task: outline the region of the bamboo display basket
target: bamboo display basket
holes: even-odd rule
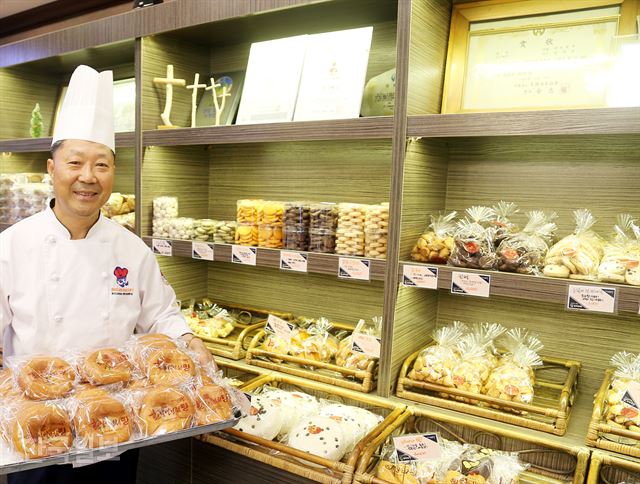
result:
[[[252,337],[261,329],[265,326],[269,313],[286,320],[293,319],[293,314],[240,306],[221,304],[221,306],[228,310],[237,321],[234,329],[226,338],[212,338],[200,335],[197,336],[204,341],[207,348],[215,355],[224,357],[235,360],[244,359]]]
[[[603,382],[595,397],[594,407],[586,440],[587,445],[610,451],[635,457],[640,457],[640,432],[636,432],[608,423],[605,417],[607,408],[606,397],[609,388],[613,377],[614,371],[613,369],[606,370]]]
[[[597,450],[592,453],[590,461],[589,472],[587,478],[587,484],[615,484],[623,482],[630,483],[636,483],[640,482],[640,464],[639,462],[611,455]]]
[[[279,388],[303,391],[318,397],[366,408],[386,418],[358,443],[352,452],[339,461],[333,461],[294,449],[282,443],[267,440],[232,429],[199,437],[203,441],[219,446],[233,452],[311,480],[326,484],[348,484],[352,481],[357,462],[366,445],[378,436],[404,412],[406,406],[339,388],[334,388],[318,383],[284,375],[264,375],[264,378],[254,380],[241,388],[245,392],[255,391],[266,384]]]
[[[246,354],[246,362],[252,365],[285,373],[319,382],[360,392],[368,393],[376,389],[378,364],[377,360],[371,360],[365,370],[346,368],[334,364],[315,361],[289,355],[282,355],[260,348],[268,334],[264,330],[260,330],[253,338]],[[353,331],[353,327],[342,323],[333,323],[333,329],[337,331],[344,330]],[[283,363],[278,363],[272,360],[279,360]]]
[[[581,366],[580,362],[542,356],[543,366],[535,369],[536,381],[534,387],[534,398],[531,404],[507,401],[484,395],[472,393],[449,387],[411,379],[408,375],[422,349],[407,358],[402,366],[397,387],[397,396],[405,399],[487,418],[510,424],[563,436],[566,432],[571,410],[576,396],[578,374]],[[456,396],[479,402],[483,406],[452,399]]]
[[[353,484],[390,484],[389,481],[375,477],[376,471],[383,445],[393,436],[409,433],[418,433],[437,432],[443,439],[478,445],[491,449],[517,453],[520,460],[528,464],[529,468],[520,474],[518,482],[526,484],[563,484],[567,483],[580,484],[584,482],[589,461],[589,451],[581,447],[574,447],[553,442],[541,442],[540,439],[523,432],[498,429],[486,424],[471,422],[463,418],[438,414],[427,409],[412,407],[408,407],[405,412],[381,433],[367,444],[357,465]]]

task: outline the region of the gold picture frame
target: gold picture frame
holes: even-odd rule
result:
[[[592,96],[581,96],[581,91],[596,90],[579,77],[580,71],[563,65],[564,72],[556,74],[553,67],[560,62],[575,62],[583,72],[607,73],[606,61],[614,55],[616,36],[637,34],[637,17],[640,12],[640,0],[573,0],[569,3],[543,0],[486,0],[477,2],[453,4],[441,113],[452,113],[605,107],[601,91]],[[528,53],[516,52],[515,44],[524,34],[538,36],[537,43],[532,42]],[[557,40],[559,45],[577,47],[568,56],[541,43],[543,36],[546,43]],[[543,59],[543,63],[531,63],[531,59]],[[499,51],[500,44],[511,47]],[[548,70],[541,74],[541,64]],[[606,90],[601,81],[598,89]],[[585,60],[585,52],[592,57]],[[523,68],[533,65],[534,69]]]

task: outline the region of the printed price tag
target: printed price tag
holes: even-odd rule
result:
[[[616,288],[610,288],[594,286],[580,285],[569,285],[566,309],[573,310],[606,313],[615,313],[617,293]]]
[[[172,255],[172,241],[161,239],[152,239],[152,249],[154,253],[159,255],[171,257]]]
[[[457,294],[488,298],[490,294],[491,276],[489,275],[477,274],[461,272],[452,272],[451,294]]]
[[[378,338],[372,335],[358,333],[354,333],[352,340],[352,352],[362,353],[372,358],[379,358],[381,350],[381,338]]]
[[[192,242],[192,258],[195,259],[214,261],[214,244],[210,243],[202,242]]]
[[[403,272],[402,285],[406,287],[414,287],[430,289],[438,289],[438,268],[425,266],[409,265],[403,265]]]
[[[622,411],[623,415],[628,417],[633,418],[637,417],[640,409],[640,383],[633,381],[628,384],[628,385],[626,390],[621,400],[625,408],[624,407]]]
[[[399,462],[407,463],[414,462],[420,462],[440,459],[442,454],[437,434],[431,433],[425,434],[417,434],[393,437],[393,441],[397,458]]]
[[[339,259],[338,277],[346,279],[367,280],[366,281],[370,280],[370,260],[366,259],[360,259],[341,257]]]
[[[284,320],[273,315],[269,314],[265,328],[266,332],[276,335],[278,337],[287,341],[290,341],[294,325]]]
[[[280,269],[285,270],[300,272],[307,272],[308,255],[304,253],[289,251],[280,251]]]
[[[232,245],[232,262],[242,264],[255,266],[257,258],[257,248],[253,247],[237,245]]]

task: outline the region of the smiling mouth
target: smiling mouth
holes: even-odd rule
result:
[[[98,196],[97,192],[87,191],[73,191],[74,195],[78,198],[82,200],[92,200],[96,198]]]

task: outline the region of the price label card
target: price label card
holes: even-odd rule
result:
[[[452,272],[451,294],[457,294],[488,298],[490,294],[491,276],[487,275],[461,272]]]
[[[397,458],[399,462],[407,463],[428,461],[441,459],[442,453],[437,434],[431,433],[425,434],[418,434],[393,437],[393,441]]]
[[[362,353],[372,358],[379,358],[381,350],[381,338],[378,338],[372,335],[358,333],[354,333],[352,340],[352,352]]]
[[[232,245],[232,262],[235,263],[255,266],[257,259],[257,248],[253,247],[237,245]]]
[[[406,287],[414,287],[430,289],[438,289],[438,268],[425,266],[409,265],[403,265],[403,272],[402,285]]]
[[[635,416],[640,409],[640,383],[635,381],[631,381],[628,385],[623,396],[621,400],[623,405],[631,409],[631,413],[635,412]],[[623,411],[624,414],[624,408]]]
[[[195,259],[214,261],[214,244],[210,243],[202,242],[192,242],[192,258]]]
[[[154,253],[159,255],[171,257],[172,255],[172,241],[168,240],[160,239],[152,239],[152,249]]]
[[[265,328],[265,331],[289,342],[295,325],[273,315],[269,314]]]
[[[370,260],[366,259],[361,259],[341,257],[339,259],[338,277],[346,279],[364,280],[366,281],[370,280]]]
[[[280,251],[280,269],[285,270],[300,272],[307,272],[308,254],[304,253],[297,252],[291,251]]]
[[[616,288],[611,288],[583,285],[569,285],[567,301],[567,309],[571,310],[606,313],[615,313],[617,293]]]

